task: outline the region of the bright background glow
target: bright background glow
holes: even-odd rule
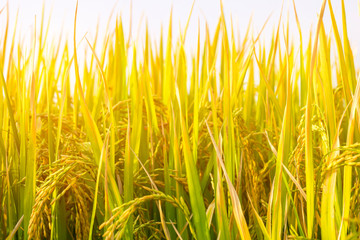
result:
[[[10,16],[10,29],[14,26],[16,11],[19,10],[18,24],[21,38],[25,39],[32,34],[36,15],[37,21],[40,21],[43,2],[45,3],[45,21],[50,17],[50,27],[49,31],[50,39],[60,35],[61,29],[68,38],[72,38],[74,13],[77,0],[9,0]],[[133,21],[132,34],[133,40],[143,35],[147,20],[152,40],[159,40],[161,25],[163,25],[165,37],[168,26],[168,21],[171,8],[173,9],[173,33],[176,38],[179,32],[179,25],[183,29],[186,23],[193,0],[132,0],[132,11]],[[244,35],[250,18],[252,15],[254,36],[260,29],[270,14],[271,16],[261,39],[265,41],[269,38],[278,21],[283,0],[223,0],[225,13],[228,25],[232,17],[236,33],[239,31],[240,37]],[[130,0],[79,0],[78,21],[78,40],[85,34],[91,39],[96,31],[96,26],[99,22],[99,31],[100,35],[104,34],[110,14],[114,9],[114,15],[111,20],[110,31],[115,24],[115,16],[121,14],[123,21],[126,37],[129,32],[130,6]],[[205,30],[205,21],[209,24],[210,34],[214,32],[220,13],[220,0],[196,0],[187,36],[186,45],[193,53],[197,38],[198,20],[201,30]],[[314,32],[318,13],[321,6],[321,0],[295,0],[296,5],[305,40],[307,40],[310,28]],[[358,55],[358,48],[360,44],[360,20],[357,0],[345,0],[349,36],[355,55]],[[293,41],[298,41],[298,34],[291,0],[284,0],[283,20],[287,18],[289,12],[290,31]],[[341,0],[332,0],[333,6],[339,27],[341,32]],[[324,22],[327,30],[331,28],[328,6],[325,11]],[[0,16],[0,28],[3,29],[5,18],[4,10]],[[0,0],[0,8],[4,7],[7,1]]]

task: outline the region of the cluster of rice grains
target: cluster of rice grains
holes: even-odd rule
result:
[[[76,38],[76,12],[73,40],[49,44],[46,22],[42,21],[39,29],[33,33],[32,48],[26,52],[21,43],[16,42],[16,26],[12,38],[8,32],[8,20],[1,36],[0,61],[0,162],[0,239],[297,239],[351,239],[360,237],[360,197],[359,167],[360,113],[359,109],[360,83],[347,33],[344,0],[342,6],[341,34],[330,0],[324,0],[318,18],[315,31],[305,43],[294,3],[293,15],[298,25],[299,42],[295,44],[290,39],[288,22],[280,19],[275,28],[270,45],[260,43],[261,31],[252,37],[249,28],[242,38],[236,38],[231,22],[226,24],[223,10],[212,36],[207,26],[204,36],[198,36],[195,56],[188,53],[184,45],[187,25],[181,32],[179,39],[173,39],[171,17],[167,37],[158,36],[159,41],[153,44],[146,30],[143,44],[136,43],[124,35],[122,18],[117,19],[115,30],[109,30],[102,44],[97,40]],[[330,15],[332,24],[326,32],[321,18],[327,10]],[[85,45],[89,59],[80,54],[79,44]],[[6,6],[0,14],[9,14]]]

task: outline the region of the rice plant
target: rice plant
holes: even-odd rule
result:
[[[294,2],[291,15],[297,22],[299,43],[291,41],[288,21],[280,16],[269,45],[264,44],[262,32],[252,33],[249,28],[242,38],[236,37],[232,24],[227,23],[222,9],[213,35],[206,25],[203,38],[199,32],[195,54],[188,51],[185,45],[187,26],[181,30],[179,39],[174,39],[171,12],[166,37],[160,36],[155,43],[146,31],[143,43],[133,41],[131,36],[125,36],[121,16],[117,17],[115,29],[109,29],[104,39],[91,39],[76,34],[77,5],[75,9],[72,39],[51,42],[47,32],[48,24],[43,17],[29,40],[31,48],[25,52],[24,44],[13,35],[9,35],[9,17],[0,36],[0,162],[0,239],[253,239],[356,239],[360,237],[360,89],[359,72],[348,36],[344,0],[340,0],[342,20],[336,20],[331,0],[323,0],[314,32],[305,40]],[[323,20],[324,12],[330,13],[331,23],[326,32]],[[10,16],[6,5],[0,13]],[[90,58],[79,48],[84,45]]]

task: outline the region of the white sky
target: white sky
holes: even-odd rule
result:
[[[10,30],[14,23],[17,9],[19,12],[19,27],[22,37],[30,36],[34,24],[35,14],[40,21],[43,2],[45,2],[45,20],[49,17],[51,12],[50,37],[59,36],[61,29],[70,37],[72,36],[74,15],[76,0],[9,0],[10,16]],[[193,0],[132,0],[133,26],[132,35],[135,39],[140,25],[140,36],[144,35],[145,21],[147,20],[152,40],[156,40],[160,35],[161,23],[167,31],[170,9],[173,8],[173,30],[174,36],[178,36],[180,22],[181,28],[185,26]],[[267,18],[271,14],[270,20],[263,34],[261,39],[269,39],[279,17],[283,0],[223,0],[225,12],[228,22],[233,17],[235,29],[239,30],[241,37],[245,32],[249,19],[253,14],[254,33],[258,32]],[[126,35],[129,33],[130,0],[79,0],[78,21],[78,40],[87,32],[90,40],[96,30],[96,26],[99,21],[100,33],[104,33],[109,16],[113,8],[115,16],[121,14]],[[187,36],[186,44],[193,52],[197,39],[197,33],[198,21],[200,21],[200,28],[204,29],[205,20],[209,24],[211,35],[214,31],[220,14],[219,0],[196,0]],[[320,9],[322,0],[295,0],[304,36],[308,36],[309,28],[316,26],[317,15]],[[358,0],[345,0],[349,36],[356,55],[358,55],[357,50],[360,45],[360,22]],[[285,20],[289,11],[290,30],[295,41],[298,37],[291,0],[284,0],[284,7],[283,16]],[[341,27],[341,0],[332,0],[333,7],[340,27]],[[330,29],[331,23],[327,7],[324,19],[326,28]],[[0,16],[0,30],[4,28],[5,15],[4,10]],[[0,8],[4,7],[7,1],[0,0]],[[114,16],[111,22],[114,27]]]

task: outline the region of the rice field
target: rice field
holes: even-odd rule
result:
[[[9,34],[9,17],[4,31],[0,33],[0,239],[225,239],[358,239],[360,235],[360,90],[359,71],[348,37],[345,6],[342,0],[341,19],[336,19],[330,0],[323,0],[314,32],[305,40],[294,1],[290,16],[297,21],[299,42],[291,41],[288,22],[284,16],[279,16],[269,45],[264,44],[262,30],[256,33],[249,30],[239,39],[221,11],[216,29],[206,27],[205,36],[196,40],[196,54],[189,53],[185,45],[187,25],[181,30],[179,38],[174,38],[171,14],[168,26],[155,44],[146,30],[143,44],[135,44],[124,32],[124,22],[117,16],[115,29],[109,29],[104,39],[76,36],[77,8],[74,14],[73,34],[70,39],[52,42],[47,35],[47,21],[42,18],[29,41],[31,51],[25,51],[22,43]],[[331,25],[326,27],[322,21],[325,11],[331,15]],[[79,45],[85,46],[89,57],[79,50]],[[0,13],[9,16],[6,5]]]

